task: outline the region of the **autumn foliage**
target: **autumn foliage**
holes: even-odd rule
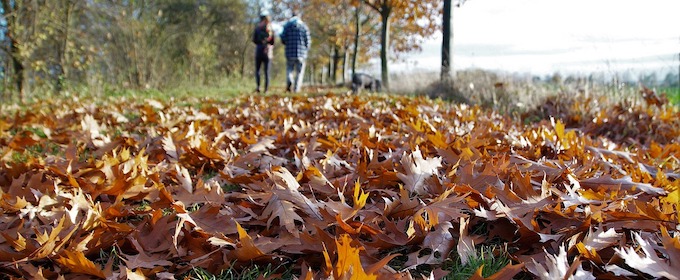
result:
[[[224,101],[202,100],[198,102],[142,100],[44,100],[24,109],[3,106],[0,121],[0,271],[12,277],[37,278],[77,277],[135,279],[142,277],[169,279],[198,267],[216,274],[225,269],[272,263],[294,268],[301,279],[408,279],[421,277],[417,272],[433,270],[433,277],[443,276],[442,262],[457,255],[464,261],[478,254],[480,246],[501,245],[507,250],[495,250],[493,254],[507,254],[511,262],[491,279],[505,279],[519,275],[545,279],[581,278],[680,277],[680,237],[679,130],[677,110],[667,105],[632,103],[612,108],[574,98],[565,106],[556,99],[533,113],[546,115],[542,122],[523,122],[475,107],[434,102],[428,99],[386,96],[329,96],[247,97]]]

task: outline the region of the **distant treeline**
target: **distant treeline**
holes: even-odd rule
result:
[[[634,85],[638,84],[642,86],[653,87],[671,88],[672,87],[680,87],[680,81],[677,73],[670,71],[661,76],[658,72],[641,73],[636,76],[630,72],[598,73],[592,73],[587,75],[573,74],[564,74],[556,73],[551,75],[547,75],[543,77],[537,76],[533,76],[532,79],[534,82],[563,83],[583,83],[585,82],[601,84],[621,84]]]
[[[197,1],[169,0],[165,1],[70,0],[2,0],[2,16],[0,38],[2,45],[0,72],[3,78],[3,95],[29,92],[41,89],[60,91],[67,87],[78,85],[93,86],[116,86],[130,88],[158,88],[183,82],[206,83],[224,76],[245,73],[248,57],[252,6],[241,0]]]
[[[250,38],[261,11],[269,10],[275,22],[283,22],[289,18],[293,9],[301,11],[311,30],[313,42],[308,63],[308,81],[314,83],[335,84],[342,83],[362,63],[378,57],[381,62],[381,72],[386,86],[388,76],[387,61],[398,58],[398,54],[418,49],[423,39],[431,36],[441,26],[442,2],[438,0],[411,1],[407,0],[356,1],[352,0],[310,0],[302,1],[280,0],[163,0],[0,0],[0,72],[2,89],[0,99],[22,97],[33,92],[58,92],[79,87],[91,90],[106,88],[139,89],[161,89],[183,85],[207,85],[221,81],[226,77],[250,77],[253,66],[253,47]],[[285,66],[279,39],[273,69],[274,76],[285,74]]]

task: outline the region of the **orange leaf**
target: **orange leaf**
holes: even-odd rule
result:
[[[322,243],[323,247],[323,253],[325,262],[326,276],[330,276],[332,271],[333,271],[333,267],[331,259],[327,249],[325,243]]]
[[[378,262],[372,265],[366,270],[367,274],[372,275],[379,271],[380,269],[385,267],[390,261],[396,257],[401,256],[401,254],[393,254],[384,258]]]
[[[61,256],[56,260],[59,264],[69,269],[73,272],[86,274],[99,277],[101,278],[105,278],[105,276],[101,268],[100,268],[90,260],[86,258],[83,252],[79,251],[72,252],[68,250],[64,250]]]
[[[475,273],[468,279],[473,280],[480,280],[484,279],[493,280],[508,280],[513,279],[514,276],[519,273],[524,266],[523,264],[514,265],[509,264],[494,274],[488,277],[483,277],[482,273],[483,269],[483,265],[478,268]]]
[[[352,240],[350,236],[346,234],[340,236],[340,240],[336,240],[338,258],[333,273],[334,279],[377,279],[377,275],[373,274],[367,274],[364,270],[362,266],[359,253],[364,247],[353,247],[351,244]],[[328,263],[329,258],[327,252],[325,252],[325,257]]]
[[[345,222],[343,220],[339,214],[337,215],[336,216],[336,221],[342,230],[343,230],[348,233],[353,234],[357,234],[361,231],[359,229],[355,229],[351,226]]]
[[[252,239],[248,234],[237,221],[236,223],[237,229],[239,236],[240,245],[235,251],[237,258],[241,261],[249,261],[262,256],[265,254],[258,248],[257,248]]]

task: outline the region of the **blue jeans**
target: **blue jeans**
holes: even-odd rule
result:
[[[303,81],[305,65],[305,58],[288,58],[287,61],[287,90],[291,90],[294,92],[299,92]]]

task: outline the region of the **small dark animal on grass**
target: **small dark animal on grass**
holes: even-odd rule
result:
[[[377,79],[370,75],[362,73],[356,73],[352,75],[352,92],[357,93],[364,89],[369,90],[372,92],[381,92],[381,80]]]

